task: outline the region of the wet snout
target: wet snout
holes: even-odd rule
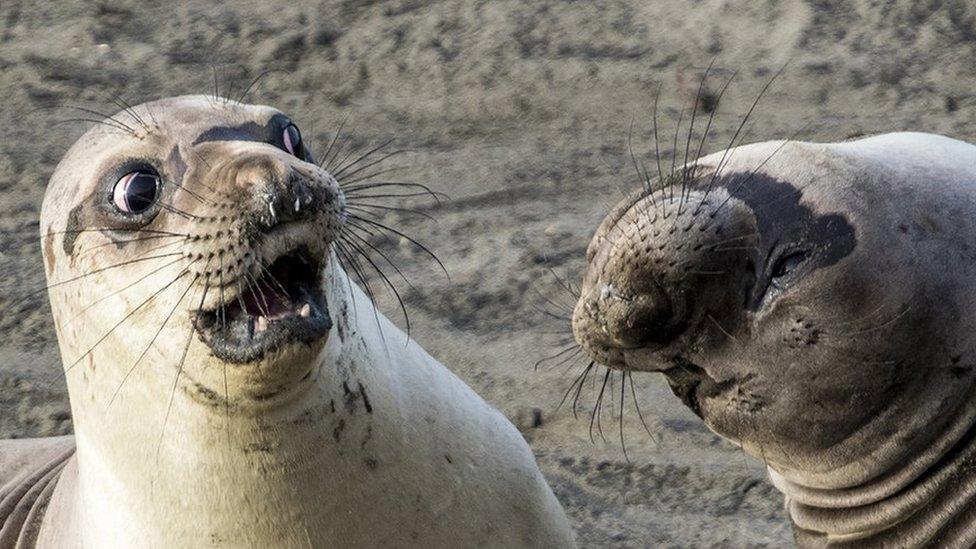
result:
[[[723,200],[728,196],[723,192],[686,191],[683,196],[664,190],[648,195],[644,193],[626,199],[607,219],[597,232],[588,251],[588,264],[580,299],[574,310],[573,329],[577,341],[595,362],[626,369],[656,370],[665,368],[669,358],[680,354],[690,335],[710,310],[740,310],[743,283],[748,274],[745,252],[755,231],[748,227],[749,215],[744,215],[736,203]],[[662,351],[661,363],[647,363],[650,353],[638,353],[643,363],[637,364],[627,360],[635,349]]]
[[[315,166],[301,161],[273,147],[262,144],[246,146],[242,154],[236,154],[214,169],[209,180],[210,186],[233,202],[244,202],[246,207],[241,215],[243,221],[251,225],[256,229],[266,231],[286,222],[311,220],[320,215],[335,213],[340,208],[338,186],[331,175]]]
[[[591,336],[595,342],[604,346],[624,349],[643,347],[653,342],[660,341],[666,337],[666,327],[672,319],[673,311],[667,296],[657,283],[652,279],[653,273],[648,272],[634,277],[630,280],[618,281],[619,286],[615,286],[613,281],[601,283],[593,288],[590,297],[580,301],[582,310],[578,311],[579,321],[592,323],[596,329]],[[639,289],[626,282],[638,282],[647,288]]]

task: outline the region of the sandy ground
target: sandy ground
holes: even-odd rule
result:
[[[236,94],[260,72],[276,68],[252,92],[249,99],[285,109],[320,149],[344,119],[352,146],[362,149],[392,137],[408,152],[395,158],[399,180],[424,182],[452,198],[439,206],[416,202],[438,222],[391,214],[386,219],[436,250],[453,277],[448,282],[424,256],[406,246],[378,241],[413,281],[414,288],[402,284],[415,338],[522,428],[585,546],[784,546],[791,538],[780,495],[766,482],[761,465],[706,430],[653,374],[637,378],[637,394],[652,437],[641,428],[628,395],[623,427],[629,461],[623,455],[618,428],[619,392],[602,417],[607,441],[588,436],[588,419],[596,394],[587,384],[578,419],[557,403],[582,363],[533,370],[533,362],[558,351],[569,329],[538,309],[566,316],[546,300],[572,304],[549,270],[575,281],[581,273],[585,244],[608,207],[638,183],[626,147],[632,120],[634,149],[648,159],[652,97],[660,86],[660,125],[670,137],[681,109],[690,108],[703,67],[716,60],[707,91],[713,96],[734,70],[737,77],[721,102],[705,150],[723,149],[759,89],[789,60],[747,125],[748,141],[792,136],[829,141],[863,133],[910,129],[972,139],[976,124],[972,86],[976,79],[976,10],[969,1],[679,0],[582,2],[501,0],[221,2],[220,7],[193,0],[165,7],[161,3],[4,0],[0,4],[0,319],[0,438],[70,433],[72,427],[46,297],[30,291],[43,285],[40,255],[33,234],[43,191],[58,158],[85,127],[71,111],[49,108],[69,103],[109,111],[115,94],[132,103],[169,95],[212,92],[215,72],[220,93]],[[393,301],[384,296],[379,307],[403,325]]]

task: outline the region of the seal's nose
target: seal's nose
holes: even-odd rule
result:
[[[606,339],[605,343],[612,347],[623,348],[634,348],[661,342],[668,337],[665,328],[672,318],[672,310],[666,295],[661,291],[652,291],[629,295],[620,291],[609,283],[600,287],[599,293],[589,305],[590,311],[600,325],[602,334]]]
[[[284,223],[312,218],[331,203],[335,202],[335,193],[328,174],[302,168],[297,160],[269,147],[259,147],[258,150],[239,155],[215,171],[216,184],[220,185],[219,176],[226,173],[228,196],[231,200],[246,202],[254,228],[265,231]]]
[[[291,170],[287,175],[287,180],[281,183],[273,180],[267,182],[259,193],[268,206],[267,212],[262,213],[259,218],[264,226],[269,229],[279,224],[304,219],[315,213],[316,207],[313,189],[305,177]]]
[[[731,311],[728,315],[736,315],[742,306],[741,298],[752,285],[753,274],[747,267],[757,236],[753,213],[737,202],[729,201],[723,190],[710,193],[696,190],[685,191],[683,198],[663,191],[626,199],[601,225],[588,250],[588,263],[580,298],[573,315],[573,332],[578,343],[594,361],[626,368],[651,370],[659,365],[649,363],[636,365],[623,362],[630,351],[640,348],[652,351],[673,352],[674,346],[690,344],[686,334],[701,325],[700,320],[711,310]]]

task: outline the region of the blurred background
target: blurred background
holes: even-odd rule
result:
[[[724,150],[759,91],[785,66],[745,125],[745,142],[790,137],[821,142],[895,130],[928,131],[968,140],[976,130],[976,5],[966,0],[759,0],[478,1],[470,0],[183,2],[1,0],[0,19],[0,438],[69,434],[72,426],[46,295],[30,293],[45,284],[35,226],[45,186],[59,158],[87,126],[66,104],[113,113],[118,96],[131,104],[171,95],[209,92],[237,98],[261,73],[247,100],[277,106],[296,120],[313,149],[322,151],[340,128],[347,151],[364,151],[391,138],[402,153],[388,160],[388,180],[421,182],[451,197],[440,204],[418,198],[403,202],[437,219],[391,213],[382,219],[434,249],[452,276],[449,281],[423,253],[401,241],[375,240],[414,283],[397,285],[410,314],[412,336],[520,427],[573,522],[582,546],[784,546],[792,540],[781,497],[769,484],[760,464],[705,429],[655,375],[634,376],[636,394],[649,434],[639,422],[628,385],[620,423],[620,385],[605,395],[600,418],[604,436],[589,422],[605,374],[596,371],[582,387],[576,419],[569,404],[556,407],[585,362],[560,358],[535,365],[569,345],[568,309],[575,300],[556,277],[575,282],[581,276],[588,239],[610,207],[639,184],[627,144],[647,163],[653,163],[652,109],[656,91],[663,160],[669,165],[678,116],[683,112],[679,143],[688,136],[688,115],[706,67],[714,61],[700,104],[715,117],[703,151]],[[404,327],[396,301],[384,293],[379,309]],[[705,119],[699,116],[692,143],[701,139]],[[735,78],[719,102],[717,93],[734,73]]]

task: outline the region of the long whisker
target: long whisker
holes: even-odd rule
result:
[[[80,310],[77,314],[66,321],[65,326],[69,325],[75,320],[80,317],[86,312],[96,305],[113,296],[119,294],[132,287],[138,284],[147,278],[165,269],[171,267],[184,259],[180,257],[157,268],[142,276],[133,282],[94,301]]]
[[[425,246],[413,238],[398,230],[376,221],[365,218],[349,215],[350,224],[356,225],[352,220],[353,219],[366,223],[373,226],[382,231],[386,231],[392,233],[405,239],[421,250],[435,261],[450,281],[450,276],[445,266],[435,254]]]
[[[633,373],[628,370],[627,375],[629,381],[636,412],[644,429],[652,439],[656,441],[656,438],[647,425],[641,412],[633,380]]]
[[[99,244],[80,250],[77,257],[81,257],[85,254],[104,247],[115,245],[132,243],[150,240],[170,238],[178,238],[178,236],[160,235],[153,235],[149,236],[125,240],[107,242]]]
[[[180,274],[175,277],[169,282],[131,310],[108,331],[104,334],[86,351],[64,369],[65,376],[78,364],[89,355],[121,325],[172,285],[189,272],[189,267],[197,260],[194,260],[183,269]]]
[[[620,401],[619,424],[619,434],[621,446],[625,459],[630,464],[630,460],[626,448],[623,425],[624,421],[625,400],[626,372],[621,372],[620,389]]]
[[[408,313],[403,299],[396,287],[382,270],[363,249],[359,244],[345,239],[345,243],[353,248],[373,269],[384,282],[387,287],[395,297],[405,318],[405,329],[408,339],[410,335],[410,322]],[[387,259],[387,262],[391,264],[398,273],[405,279],[399,269]],[[365,240],[351,232],[347,232],[346,235],[352,235],[356,236],[362,241]],[[367,242],[367,245],[373,246]]]
[[[175,378],[160,434],[159,440],[157,444],[156,455],[156,459],[158,462],[161,447],[165,432],[166,427],[172,408],[180,378],[182,374],[188,350],[193,338],[194,329],[192,324],[188,331],[188,335],[180,357],[179,364]],[[209,287],[209,281],[210,275],[208,274],[205,279],[201,298],[197,309],[202,310]],[[204,269],[205,272],[209,266],[209,259]]]
[[[760,91],[743,118],[733,135],[709,181],[708,185],[700,203],[698,208],[706,201],[716,179],[721,171],[725,166],[727,161],[731,162],[731,156],[735,146],[735,142],[750,119],[752,114],[762,98],[770,87],[786,68],[785,63],[769,80]]]
[[[347,201],[346,206],[347,209],[355,210],[365,214],[370,213],[370,209],[398,212],[419,216],[431,221],[437,222],[437,219],[430,215],[424,212],[407,208],[395,207],[374,204],[366,203],[362,203]]]
[[[151,348],[169,320],[175,312],[192,287],[193,287],[200,275],[196,274],[170,311],[164,319],[160,326],[154,334],[148,345],[146,346],[137,359],[126,372],[121,382],[114,392],[109,402],[109,409],[127,380]]]
[[[575,387],[582,387],[584,381],[587,375],[595,366],[595,362],[590,361],[570,385],[565,392],[562,398],[556,408],[556,412],[564,404],[571,393],[573,393]],[[575,407],[576,398],[574,398],[573,410],[574,416],[576,416]],[[578,399],[579,394],[578,390],[576,394]]]
[[[96,274],[117,268],[141,262],[177,256],[183,256],[184,252],[175,252],[154,256],[137,258],[97,269],[92,271],[63,280],[57,281],[32,291],[22,298],[22,300],[39,294],[47,290],[80,280]]]
[[[595,443],[593,432],[594,423],[596,423],[601,438],[606,442],[606,439],[602,429],[601,415],[602,403],[605,392],[612,370],[607,367],[607,370],[591,415],[589,426],[589,434],[591,443]]]

